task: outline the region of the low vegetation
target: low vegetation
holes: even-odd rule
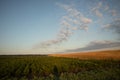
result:
[[[114,60],[110,59],[104,60],[83,60],[72,58],[53,57],[49,56],[44,56],[34,55],[28,56],[29,55],[25,56],[0,56],[0,80],[120,80],[120,75],[119,77],[120,71],[120,60]]]

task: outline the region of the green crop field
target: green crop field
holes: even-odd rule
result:
[[[120,60],[83,60],[68,58],[44,56],[34,55],[27,55],[25,56],[0,56],[0,80],[120,80]]]

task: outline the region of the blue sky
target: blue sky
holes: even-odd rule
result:
[[[120,5],[120,1],[118,0],[65,0],[0,0],[0,54],[10,54],[15,52],[15,54],[19,53],[23,54],[28,53],[37,53],[42,54],[47,53],[68,52],[72,51],[76,52],[81,51],[86,51],[100,49],[120,49],[120,9],[119,11]],[[92,47],[93,48],[88,48],[88,47]]]

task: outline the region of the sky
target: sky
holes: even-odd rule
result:
[[[116,49],[120,49],[120,0],[0,0],[0,55],[13,54],[43,54],[71,52],[91,51],[97,50]]]

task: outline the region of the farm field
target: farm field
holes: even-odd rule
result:
[[[120,0],[0,0],[0,80],[120,80]]]
[[[62,57],[74,58],[83,59],[120,59],[120,50],[104,50],[106,51],[101,51],[87,52],[83,52],[71,53],[57,54],[51,54],[48,56]]]
[[[81,59],[73,58],[55,57],[51,56],[29,55],[21,55],[17,56],[13,55],[9,55],[7,56],[0,56],[0,80],[120,80],[120,75],[119,77],[120,71],[120,59],[99,59],[101,60],[95,59]]]

